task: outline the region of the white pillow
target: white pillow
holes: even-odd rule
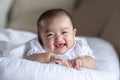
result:
[[[93,50],[96,58],[97,68],[97,70],[84,69],[84,68],[80,70],[70,69],[72,68],[67,68],[63,66],[54,64],[43,64],[38,62],[30,61],[23,59],[14,58],[0,57],[0,80],[118,80],[119,78],[119,65],[118,58],[114,49],[109,43],[103,40],[96,38],[86,38],[88,42],[88,43]],[[16,53],[19,54],[19,52]]]
[[[24,31],[9,29],[0,29],[0,51],[2,52],[7,49],[11,49],[17,46],[21,45],[26,42],[36,37],[37,35],[35,33]]]

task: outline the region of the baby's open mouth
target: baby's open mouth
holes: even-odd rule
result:
[[[55,47],[58,48],[62,48],[67,44],[65,43],[59,43],[61,44],[56,44]]]

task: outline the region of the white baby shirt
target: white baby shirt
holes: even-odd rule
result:
[[[79,56],[83,56],[87,55],[92,57],[95,58],[93,55],[93,52],[88,45],[86,40],[84,39],[86,38],[82,38],[78,39],[75,39],[75,41],[73,47],[64,54],[62,55],[58,55],[68,60],[70,60],[75,58]],[[38,39],[37,37],[36,39],[32,40],[28,43],[29,45],[29,49],[27,51],[27,57],[29,55],[42,53],[46,52],[44,48],[39,44]]]

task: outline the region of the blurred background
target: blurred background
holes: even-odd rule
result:
[[[120,0],[0,0],[0,29],[7,28],[8,28],[27,31],[34,32],[36,33],[37,31],[36,26],[37,28],[36,24],[38,17],[45,11],[49,9],[57,8],[61,8],[66,10],[72,15],[74,23],[75,23],[75,27],[77,27],[77,35],[83,36],[98,37],[106,40],[113,44],[113,45],[119,54],[120,54]]]

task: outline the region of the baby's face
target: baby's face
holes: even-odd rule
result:
[[[41,23],[42,26],[41,39],[43,43],[44,48],[49,52],[52,52],[59,55],[62,54],[63,54],[67,51],[73,46],[74,42],[74,38],[76,33],[76,29],[73,29],[73,26],[69,18],[70,17],[64,16],[66,15],[62,15],[60,16],[56,16],[58,17],[51,19],[53,20],[44,21]]]

